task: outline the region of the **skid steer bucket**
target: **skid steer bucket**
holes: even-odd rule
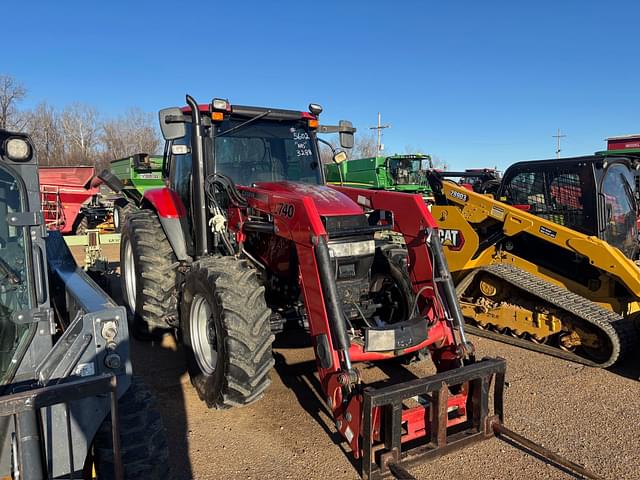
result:
[[[362,454],[362,477],[366,479],[378,479],[390,474],[394,464],[405,466],[434,458],[461,448],[471,443],[489,438],[494,435],[492,424],[494,420],[502,422],[506,361],[501,358],[490,358],[456,369],[431,376],[377,389],[365,389],[363,397]],[[490,413],[489,403],[490,389],[492,382],[494,386],[493,413]],[[419,404],[413,407],[406,405],[411,402]]]

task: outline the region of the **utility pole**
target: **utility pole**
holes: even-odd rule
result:
[[[382,130],[390,127],[390,125],[389,124],[383,125],[381,123],[381,115],[379,111],[378,114],[378,121],[377,126],[372,127],[368,127],[373,130],[377,130],[377,154],[380,154],[384,148],[381,142],[382,134]]]
[[[560,156],[561,149],[560,146],[560,139],[565,137],[568,135],[562,134],[561,136],[561,132],[559,128],[558,127],[557,134],[552,136],[552,137],[556,138],[557,143],[556,150],[556,156],[559,160]]]

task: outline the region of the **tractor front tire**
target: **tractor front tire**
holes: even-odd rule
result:
[[[177,322],[177,268],[179,264],[156,213],[150,210],[142,209],[130,213],[123,227],[121,238],[121,281],[123,297],[132,319],[132,331],[135,337],[142,340],[147,340],[159,337]]]
[[[165,479],[169,477],[169,455],[166,435],[161,416],[155,405],[155,399],[151,392],[138,377],[133,377],[130,387],[120,399],[118,404],[121,457],[124,468],[124,480],[148,480]],[[111,413],[109,413],[96,434],[93,444],[93,459],[98,479],[115,479],[114,454],[113,450]]]
[[[230,257],[211,257],[194,263],[191,270],[186,274],[180,312],[181,331],[190,378],[201,399],[211,408],[223,409],[250,404],[262,397],[264,391],[270,385],[269,372],[275,363],[272,354],[272,343],[274,339],[270,326],[271,311],[267,307],[264,296],[264,287],[259,283],[254,269],[245,261]]]

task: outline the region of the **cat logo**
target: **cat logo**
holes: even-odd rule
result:
[[[461,249],[464,243],[464,239],[462,234],[459,230],[449,229],[438,229],[440,240],[443,246],[448,248],[449,250],[458,251]]]

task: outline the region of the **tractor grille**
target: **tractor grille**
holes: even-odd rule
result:
[[[364,214],[358,215],[326,216],[322,216],[321,219],[330,238],[350,237],[367,235],[371,235],[384,228],[377,225],[370,225],[367,217]]]

